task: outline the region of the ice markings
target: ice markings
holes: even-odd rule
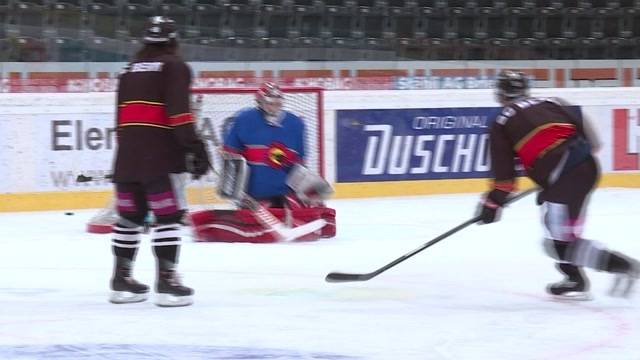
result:
[[[6,345],[0,346],[0,358],[17,360],[46,358],[51,359],[78,360],[104,360],[171,359],[191,360],[200,359],[214,359],[218,360],[247,359],[258,360],[262,359],[277,360],[315,359],[320,360],[355,360],[360,358],[350,356],[320,352],[303,352],[294,350],[262,348],[186,345],[134,344],[59,344],[57,345]]]

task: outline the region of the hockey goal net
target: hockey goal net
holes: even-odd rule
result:
[[[220,169],[221,162],[218,150],[223,140],[224,127],[229,125],[235,113],[242,109],[255,106],[255,94],[258,88],[200,88],[192,90],[192,110],[197,120],[197,128],[203,138],[208,144],[214,168]],[[282,87],[285,96],[284,109],[297,115],[305,122],[305,165],[322,176],[324,175],[323,140],[323,92],[321,88]],[[216,174],[210,173],[200,180],[191,182],[187,188],[187,197],[190,209],[197,209],[210,208],[222,201],[216,197],[216,189],[218,178]],[[94,233],[107,233],[111,231],[111,226],[117,219],[113,201],[108,206],[98,211],[90,220],[87,227],[88,231]]]

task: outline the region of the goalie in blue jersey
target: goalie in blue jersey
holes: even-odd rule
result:
[[[335,210],[324,207],[324,201],[334,192],[327,181],[304,166],[305,150],[305,128],[304,121],[294,113],[284,110],[284,93],[275,83],[266,82],[256,93],[256,106],[240,110],[235,116],[225,133],[222,153],[223,167],[219,184],[218,193],[222,198],[229,199],[241,208],[230,212],[225,210],[213,211],[214,218],[206,218],[208,234],[198,231],[198,235],[211,241],[247,241],[260,242],[273,240],[271,233],[256,221],[250,210],[245,208],[247,196],[258,202],[282,220],[293,226],[326,217],[327,224],[315,238],[335,236]],[[223,230],[232,227],[231,231]]]

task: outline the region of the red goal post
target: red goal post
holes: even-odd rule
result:
[[[217,154],[217,147],[222,142],[223,128],[227,119],[231,118],[239,111],[245,108],[255,106],[255,94],[259,88],[192,88],[192,110],[196,119],[196,126],[202,137],[208,143],[214,168],[220,169],[220,158]],[[300,117],[305,125],[305,164],[316,173],[324,177],[324,154],[323,143],[324,133],[323,110],[323,89],[318,87],[281,87],[285,95],[284,104],[284,109],[293,113]],[[193,182],[188,186],[187,197],[190,209],[212,208],[213,204],[221,202],[216,195],[217,176],[210,173],[199,181]],[[107,233],[111,231],[111,226],[116,220],[115,206],[111,203],[99,211],[88,221],[87,230],[92,233]]]

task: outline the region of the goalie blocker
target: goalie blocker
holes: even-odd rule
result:
[[[191,213],[190,215],[197,241],[208,242],[254,242],[259,243],[280,241],[277,233],[256,216],[255,210],[247,207],[247,196],[245,192],[249,171],[245,158],[237,154],[222,152],[223,164],[218,193],[223,198],[230,200],[240,208],[229,210],[216,209]],[[302,236],[296,240],[307,241],[333,237],[336,233],[335,210],[324,206],[323,201],[332,194],[333,190],[328,182],[302,165],[295,164],[289,172],[286,183],[294,193],[284,196],[283,203],[284,207],[270,207],[271,201],[261,202],[277,219],[291,227],[301,226],[317,220],[324,220],[325,225],[317,231]]]

